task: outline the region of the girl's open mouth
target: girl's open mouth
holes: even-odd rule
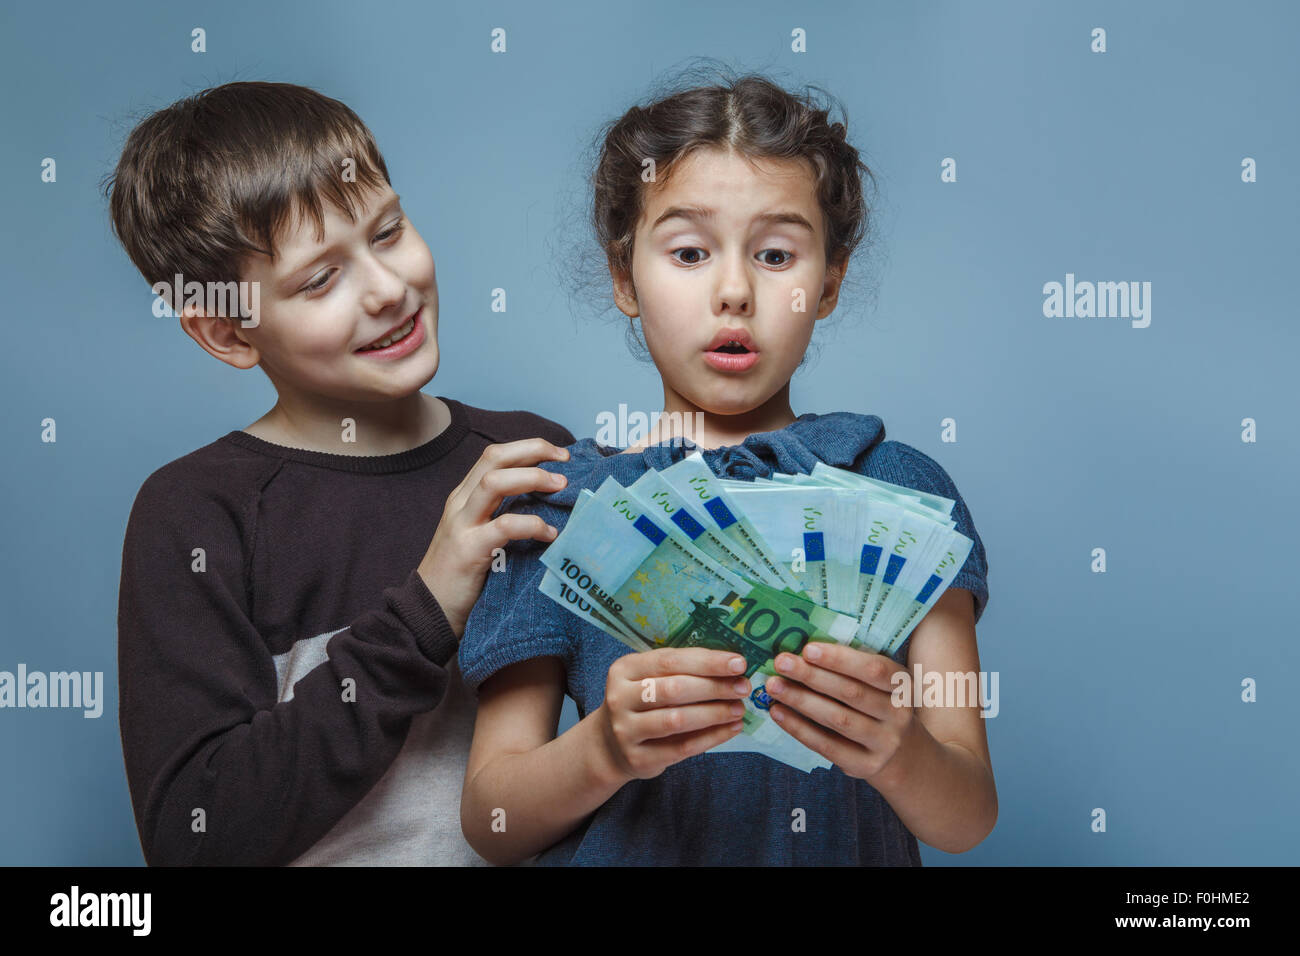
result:
[[[705,359],[709,364],[718,370],[732,372],[742,372],[748,370],[757,362],[759,353],[747,335],[741,332],[733,336],[727,336],[724,329],[704,353]]]

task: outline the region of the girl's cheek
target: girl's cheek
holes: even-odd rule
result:
[[[688,315],[684,309],[675,311],[670,308],[668,314],[677,316],[675,321],[652,320],[648,323],[643,322],[643,329],[648,345],[654,345],[656,349],[680,356],[691,349],[693,340],[690,334]]]
[[[815,269],[805,269],[794,275],[786,293],[787,306],[791,314],[796,316],[815,315],[818,302],[821,296],[822,284]]]

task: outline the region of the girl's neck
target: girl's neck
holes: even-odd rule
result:
[[[742,444],[751,434],[780,430],[797,420],[789,401],[789,383],[761,405],[740,414],[727,415],[710,412],[700,408],[665,386],[664,411],[646,438],[626,450],[631,452],[677,437],[686,437],[700,447],[706,449]]]

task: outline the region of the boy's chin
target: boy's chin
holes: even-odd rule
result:
[[[426,340],[415,353],[393,362],[391,372],[386,376],[391,381],[399,381],[403,384],[400,389],[402,396],[418,391],[428,385],[435,378],[440,366],[440,354],[436,340]],[[417,375],[412,366],[401,364],[406,362],[419,363],[421,368]],[[363,359],[362,361],[374,362]]]
[[[435,377],[440,366],[440,354],[438,350],[436,339],[428,343],[433,353],[431,368],[428,373],[428,377],[420,387],[422,388],[430,383]]]
[[[435,356],[432,367],[413,377],[406,375],[393,377],[382,383],[367,382],[372,390],[368,397],[369,401],[384,402],[401,401],[419,393],[434,380],[439,366]]]

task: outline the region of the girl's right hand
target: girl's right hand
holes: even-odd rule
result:
[[[741,732],[744,709],[743,699],[750,691],[749,682],[742,676],[746,660],[736,653],[702,648],[663,648],[624,655],[615,660],[608,672],[604,702],[596,713],[609,759],[618,774],[629,779],[649,779],[657,776],[670,765],[715,747]]]

